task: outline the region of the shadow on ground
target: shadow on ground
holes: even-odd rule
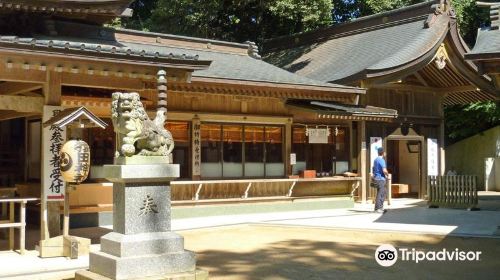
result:
[[[376,219],[374,223],[387,223],[410,224],[444,226],[453,226],[456,228],[449,234],[472,235],[494,235],[496,231],[500,228],[500,213],[497,211],[500,210],[500,194],[498,195],[479,196],[479,203],[480,211],[471,211],[464,209],[438,208],[428,208],[425,200],[407,205],[411,207],[391,209],[388,212]]]
[[[211,279],[403,279],[498,279],[498,259],[500,255],[500,239],[423,236],[406,234],[379,233],[343,231],[316,229],[306,229],[295,227],[270,227],[250,226],[245,229],[225,230],[206,232],[184,234],[189,248],[197,252],[198,265],[210,271]],[[399,260],[394,266],[386,268],[378,265],[374,259],[374,254],[377,247],[385,243],[391,244],[398,248],[413,248],[425,250],[441,250],[446,248],[452,252],[456,248],[466,251],[471,250],[482,251],[481,262],[462,262],[458,261],[442,262],[426,262],[416,263]]]

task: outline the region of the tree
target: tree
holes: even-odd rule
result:
[[[258,0],[242,0],[238,1],[230,0],[165,0],[147,1],[143,0],[135,3],[136,15],[131,19],[123,20],[123,26],[129,28],[138,28],[145,30],[182,35],[234,41],[239,42],[249,40],[260,42],[265,39],[280,36],[311,30],[324,26],[329,26],[332,22],[331,16],[332,6],[331,0],[312,0],[308,1],[294,0],[278,0],[274,1]]]
[[[500,102],[486,101],[488,102],[479,102],[471,104],[450,106],[445,108],[445,132],[447,136],[447,145],[451,144],[498,125],[500,125]]]
[[[488,25],[490,21],[489,16],[489,9],[485,8],[481,8],[477,7],[475,0],[454,0],[453,5],[457,15],[457,19],[462,37],[463,37],[465,42],[471,47],[475,44],[477,33],[478,27],[483,27]],[[496,2],[489,0],[491,1],[486,0],[485,2]]]
[[[424,2],[426,0],[365,0],[361,1],[360,0],[361,15],[369,15],[383,12],[403,7],[411,5],[418,3]]]

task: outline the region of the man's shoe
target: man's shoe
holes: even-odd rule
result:
[[[386,212],[387,211],[382,209],[378,209],[373,212],[377,213],[381,213],[382,214]]]

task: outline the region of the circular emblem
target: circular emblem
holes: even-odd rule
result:
[[[65,172],[71,169],[72,165],[72,161],[71,157],[68,153],[64,152],[62,152],[60,158],[60,167],[61,171]]]
[[[384,244],[379,246],[375,252],[375,258],[378,264],[382,266],[387,267],[394,265],[396,263],[398,256],[397,251],[395,247],[389,244]]]

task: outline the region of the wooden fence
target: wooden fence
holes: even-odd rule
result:
[[[453,175],[451,176],[428,176],[427,182],[429,199],[428,203],[430,208],[432,207],[466,208],[472,210],[479,210],[478,205],[477,176],[461,175]]]

